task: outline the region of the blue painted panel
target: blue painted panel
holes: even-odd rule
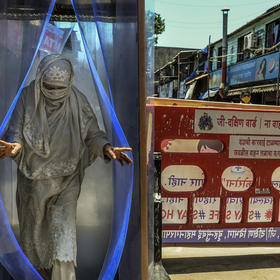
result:
[[[257,81],[261,81],[273,79],[277,78],[278,71],[278,67],[279,53],[277,52],[251,60],[246,62],[233,65],[227,68],[227,85],[235,85],[240,84]],[[210,88],[219,87],[221,80],[221,70],[220,70],[210,73]]]

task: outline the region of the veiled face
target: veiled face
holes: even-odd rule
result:
[[[71,61],[59,55],[51,55],[44,57],[38,66],[36,80],[40,88],[40,92],[44,95],[47,100],[62,100],[66,98],[71,94],[71,87],[73,79],[73,67]]]
[[[57,60],[56,60],[48,65],[44,72],[42,76],[42,83],[44,87],[48,90],[59,89],[63,89],[68,88],[71,82],[71,71],[72,69],[70,64],[67,60],[61,59]]]

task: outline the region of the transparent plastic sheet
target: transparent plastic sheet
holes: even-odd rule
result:
[[[98,72],[103,86],[105,90],[109,97],[111,104],[113,104],[113,99],[111,90],[110,85],[110,77],[109,77],[105,60],[105,56],[103,50],[105,44],[108,48],[111,49],[113,44],[112,42],[113,34],[112,23],[107,24],[105,23],[105,27],[102,33],[102,36],[100,36],[99,25],[98,21],[94,20],[95,16],[95,12],[91,5],[87,6],[87,12],[86,10],[87,17],[82,17],[85,12],[85,5],[84,1],[76,0],[72,1],[73,7],[75,6],[76,15],[79,20],[79,25],[82,32],[84,36],[84,40],[88,47],[89,53]],[[105,35],[106,39],[106,44],[102,43],[102,39]],[[112,51],[111,54],[111,59],[108,61],[112,61]]]
[[[110,239],[112,220],[113,188],[112,175],[112,164],[106,163],[101,159],[97,159],[93,164],[86,169],[77,206],[77,245],[78,245],[76,274],[77,279],[97,279],[104,260]],[[79,28],[77,23],[69,22],[50,22],[31,69],[24,86],[28,86],[35,77],[39,63],[47,54],[59,53],[71,60],[74,68],[74,80],[73,84],[86,96],[97,118],[100,128],[105,131],[104,126],[104,122],[95,87],[84,48]],[[50,40],[56,38],[59,42],[59,35],[63,38],[70,38],[66,44],[64,39],[60,43],[52,44]],[[14,224],[19,225],[15,219]],[[16,186],[13,186],[15,193]]]
[[[20,5],[31,8],[25,10],[21,9],[17,3],[3,0],[0,4],[0,57],[1,61],[0,80],[1,84],[0,95],[1,99],[0,108],[0,138],[5,129],[18,98],[20,95],[26,79],[31,68],[51,15],[55,1],[46,0],[38,2],[34,5],[30,5],[30,1],[21,1]],[[11,188],[14,183],[15,170],[10,159],[0,160],[0,167],[1,171],[0,176],[2,200],[0,200],[0,225],[1,229],[0,234],[0,262],[15,280],[22,279],[42,279],[25,256],[17,242],[8,220],[8,216],[13,225],[14,217]]]
[[[134,0],[127,1],[117,0],[115,3],[115,20],[113,26],[113,40],[114,44],[113,53],[113,70],[114,76],[111,85],[115,108],[118,114],[120,122],[128,140],[134,151],[134,184],[132,200],[132,204],[129,224],[126,241],[118,272],[119,280],[134,279],[142,279],[141,270],[141,251],[140,198],[140,178],[139,173],[140,167],[139,158],[140,142],[139,144],[140,134],[139,104],[138,59],[138,16],[137,5],[138,1]],[[104,52],[106,52],[105,59],[110,56],[104,47]]]
[[[115,113],[112,102],[110,102],[112,97],[111,93],[108,73],[106,67],[104,54],[100,42],[100,33],[96,30],[96,26],[95,22],[85,22],[80,20],[80,8],[79,1],[74,1],[73,5],[79,25],[89,65],[94,80],[106,131],[111,131],[112,145],[119,147],[128,147],[129,145]],[[113,211],[113,217],[111,238],[103,266],[98,279],[113,279],[118,268],[126,238],[127,231],[130,213],[133,185],[133,165],[122,167],[118,163],[114,163],[113,170],[114,177],[113,182],[114,188]],[[106,28],[107,34],[111,43],[107,42],[113,54],[113,35],[111,32],[113,25],[110,27]],[[121,112],[127,116],[125,111]],[[129,154],[132,159],[132,153],[129,153]],[[95,34],[94,41],[92,38]]]
[[[84,280],[98,279],[106,253],[110,239],[112,220],[113,186],[112,163],[106,163],[101,159],[97,159],[91,166],[86,169],[85,177],[83,181],[81,193],[78,200],[77,215],[77,242],[78,246],[76,275],[77,279],[86,279]],[[104,131],[104,121],[97,95],[96,89],[83,45],[78,23],[75,23],[71,37],[71,44],[67,44],[63,51],[63,55],[67,57],[72,61],[74,68],[74,85],[82,92],[86,95],[98,120],[100,128]],[[65,23],[61,23],[55,22],[56,26],[65,27]],[[106,131],[110,142],[110,136],[111,132]],[[72,23],[67,23],[69,27]]]
[[[113,196],[113,183],[112,164],[105,163],[102,159],[97,159],[86,171],[78,201],[77,214],[77,245],[78,245],[76,274],[77,279],[98,279],[106,253],[110,239],[112,220]],[[101,111],[96,89],[83,45],[82,39],[78,23],[64,22],[53,22],[53,24],[61,30],[72,30],[69,40],[63,50],[62,55],[67,57],[72,61],[74,69],[74,84],[87,98],[97,118],[100,128],[104,131],[104,119]],[[106,132],[111,143],[111,131]],[[87,23],[83,23],[86,28]]]
[[[154,217],[154,160],[153,156],[154,152],[153,134],[154,128],[154,112],[151,107],[147,109],[147,151],[148,171],[147,169],[148,183],[148,275],[149,279],[154,279],[154,228],[155,224]],[[154,0],[145,0],[145,19],[146,41],[146,93],[147,97],[153,96],[154,92]]]

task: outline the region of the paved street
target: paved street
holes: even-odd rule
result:
[[[280,247],[227,247],[202,247],[164,247],[162,252],[163,256],[163,265],[170,276],[171,280],[247,280],[276,280],[280,279]]]

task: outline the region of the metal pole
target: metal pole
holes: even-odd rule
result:
[[[178,55],[178,63],[177,61],[178,65],[177,63],[178,67],[178,75],[177,90],[177,98],[181,97],[180,96],[180,73],[181,75],[180,70],[180,52]]]
[[[160,152],[154,152],[154,275],[153,280],[171,280],[164,268],[162,264],[162,210],[161,187],[161,161],[162,157]]]
[[[227,43],[227,31],[228,13],[229,9],[225,8],[223,10],[222,8],[223,16],[223,29],[222,48],[222,80],[219,91],[221,97],[224,97],[224,90],[226,83],[226,67]]]
[[[210,47],[211,35],[209,35],[208,51],[207,57],[208,65],[207,65],[208,67],[207,71],[208,75],[207,80],[207,84],[208,98],[208,102],[210,99],[210,93],[209,88],[210,72]]]
[[[147,166],[146,168],[147,160],[147,154],[146,149],[147,145],[146,130],[146,44],[145,21],[145,0],[140,0],[137,2],[138,8],[138,73],[139,107],[139,114],[140,118],[139,123],[139,131],[140,129],[139,137],[140,143],[139,147],[140,151],[140,167],[139,165],[140,173],[140,182],[141,190],[139,190],[140,194],[140,206],[141,244],[141,253],[140,257],[141,271],[141,279],[148,279],[148,235],[148,194],[147,171]],[[135,254],[139,254],[136,251]]]
[[[279,47],[278,56],[279,56],[278,59],[278,70],[277,81],[277,85],[276,100],[276,104],[278,107],[279,103],[279,84],[280,68],[279,70],[280,62],[280,49]]]

